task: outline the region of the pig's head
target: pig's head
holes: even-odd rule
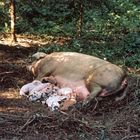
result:
[[[42,58],[44,58],[47,54],[42,52],[38,52],[34,54],[30,57],[30,59],[32,64],[27,66],[27,70],[30,71],[35,77],[35,68],[39,62],[40,62]]]
[[[43,97],[43,93],[41,92],[35,91],[30,94],[29,95],[29,101],[33,101],[31,102],[37,101]]]

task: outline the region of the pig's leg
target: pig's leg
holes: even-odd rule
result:
[[[95,83],[92,83],[90,86],[90,91],[91,91],[89,95],[83,102],[82,107],[86,108],[89,104],[90,106],[90,104],[95,97],[99,95],[98,94],[102,91],[102,87],[99,85]]]
[[[108,91],[107,89],[103,89],[102,92],[100,92],[99,96],[102,97],[111,96],[109,95],[114,95],[115,96],[116,95],[117,96],[115,100],[118,101],[119,101],[125,98],[126,94],[127,93],[129,89],[127,84],[127,80],[125,78],[122,82],[121,86],[119,86],[121,87],[116,90],[112,91]]]

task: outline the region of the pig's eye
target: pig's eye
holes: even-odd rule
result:
[[[65,98],[62,100],[57,102],[60,104],[61,104],[67,99]]]

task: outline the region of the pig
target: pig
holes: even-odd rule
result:
[[[32,89],[41,84],[42,84],[41,81],[37,80],[34,80],[34,81],[23,86],[22,87],[20,90],[20,93],[18,93],[22,96],[28,96],[29,94],[32,90]]]
[[[48,76],[46,77],[52,76],[54,77],[61,88],[66,87],[68,87],[72,89],[76,95],[76,100],[78,101],[82,101],[83,105],[84,106],[85,106],[91,102],[94,98],[99,96],[101,97],[105,97],[116,93],[122,90],[122,92],[125,88],[127,84],[126,79],[126,74],[120,67],[105,60],[92,56],[80,53],[74,52],[55,52],[53,53],[44,55],[44,58],[38,59],[39,60],[33,62],[29,67],[29,69],[33,74],[34,75],[36,80],[41,80],[42,78]]]
[[[49,97],[46,101],[46,103],[48,106],[49,107],[50,107],[52,111],[60,110],[65,111],[69,109],[69,107],[74,106],[72,105],[76,104],[75,92],[74,94],[72,90],[73,89],[67,88],[69,87],[66,87],[58,89],[58,92]]]

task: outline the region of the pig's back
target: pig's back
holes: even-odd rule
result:
[[[39,62],[38,69],[40,69],[40,74],[42,71],[42,77],[44,74],[44,76],[48,74],[55,76],[59,76],[70,80],[76,81],[88,78],[90,74],[91,75],[94,77],[94,80],[100,82],[98,83],[102,83],[103,80],[103,83],[107,80],[111,79],[112,77],[116,78],[120,73],[120,77],[122,76],[123,72],[119,67],[106,61],[93,56],[88,55],[74,52],[57,52],[46,56],[44,59],[43,58],[40,64]],[[109,77],[106,80],[105,78]],[[112,75],[111,77],[109,76]],[[103,79],[101,79],[102,77]]]
[[[97,69],[101,66],[110,63],[108,62],[103,60],[95,57],[83,54],[72,52],[62,52],[60,53],[54,53],[50,55],[51,59],[53,59],[54,63],[56,64],[56,68],[53,73],[55,75],[59,74],[60,75],[68,77],[66,78],[79,79],[77,78],[82,79],[87,76],[87,74],[96,69]]]

